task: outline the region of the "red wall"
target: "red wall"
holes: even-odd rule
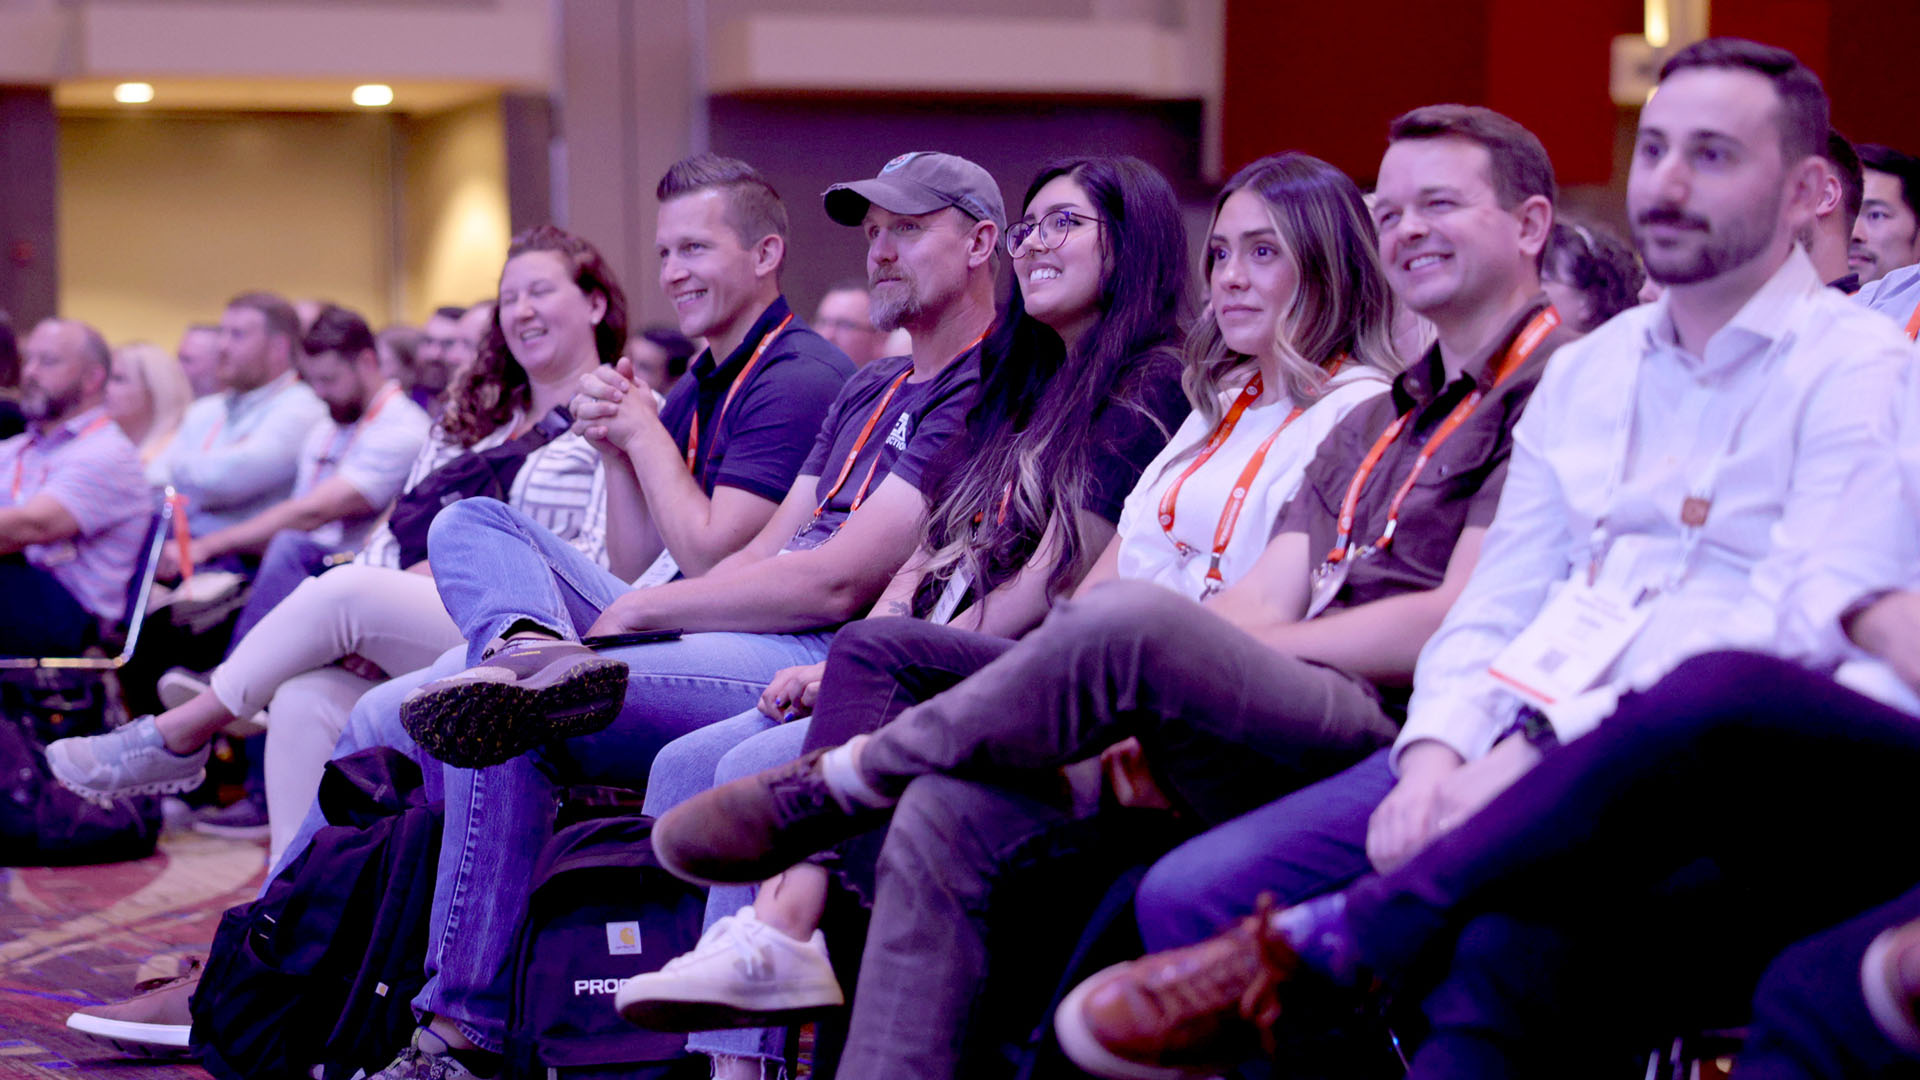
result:
[[[1486,105],[1513,116],[1541,137],[1563,186],[1612,183],[1615,129],[1622,116],[1607,97],[1611,38],[1643,29],[1641,0],[1449,0],[1373,0],[1367,3],[1299,3],[1294,0],[1227,0],[1223,150],[1229,171],[1267,152],[1297,148],[1324,157],[1364,182],[1375,171],[1390,118],[1417,105],[1446,101]],[[1712,33],[1749,37],[1792,49],[1827,81],[1836,127],[1856,141],[1884,142],[1920,154],[1920,3],[1915,0],[1719,0],[1710,6]]]
[[[1223,149],[1229,170],[1277,149],[1300,149],[1326,158],[1361,180],[1373,176],[1391,118],[1418,105],[1449,101],[1486,105],[1510,114],[1539,135],[1553,157],[1561,184],[1606,183],[1611,171],[1616,114],[1607,94],[1611,38],[1640,28],[1639,0],[1574,0],[1553,5],[1530,0],[1372,0],[1368,3],[1300,4],[1270,0],[1227,0]]]

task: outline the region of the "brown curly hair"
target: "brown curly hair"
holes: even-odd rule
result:
[[[447,406],[439,424],[446,437],[456,445],[471,446],[511,420],[515,412],[530,407],[531,391],[527,373],[511,355],[496,303],[488,331],[473,363],[457,374],[449,388]],[[543,251],[560,255],[572,267],[575,284],[585,293],[602,295],[606,303],[606,313],[594,329],[595,347],[602,364],[612,364],[620,357],[629,331],[626,296],[610,266],[590,242],[554,225],[539,225],[514,236],[507,252],[507,261],[525,253]]]

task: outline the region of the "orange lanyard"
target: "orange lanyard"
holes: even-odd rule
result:
[[[1417,410],[1410,410],[1397,418],[1372,445],[1350,484],[1340,510],[1337,536],[1325,562],[1332,564],[1342,562],[1354,550],[1351,538],[1358,499],[1384,452],[1404,430]],[[1382,536],[1371,546],[1380,550],[1389,547],[1396,531],[1399,512],[1404,501],[1437,450],[1469,417],[1485,394],[1477,388],[1453,409],[1427,441],[1391,502]],[[1492,386],[1496,388],[1521,366],[1538,346],[1562,322],[1556,309],[1550,306],[1535,317],[1513,342],[1496,371]]]
[[[899,387],[913,371],[910,365],[894,379],[864,425],[842,463],[842,467],[835,482],[820,500],[811,520],[816,522],[825,512],[832,498],[838,494],[849,477],[857,459]],[[848,510],[849,516],[863,503],[876,472],[879,459],[878,453],[870,466]]]
[[[1906,333],[1910,340],[1920,341],[1920,303],[1917,304],[1906,326]]]
[[[787,316],[762,338],[747,362],[731,384],[713,421],[716,429],[721,425],[733,399],[760,361],[767,350],[794,318],[790,311]],[[689,470],[697,475],[697,457],[700,439],[700,418],[696,407],[691,422],[686,459]]]
[[[374,402],[346,433],[346,445],[336,453],[330,452],[324,456],[316,469],[316,481],[336,471],[361,434],[387,404],[399,391],[397,385],[390,383],[376,398]],[[338,444],[340,436],[336,434],[334,441]]]
[[[809,527],[823,516],[832,498],[842,489],[858,457],[901,384],[905,382],[914,369],[910,365],[891,383],[878,405],[869,417],[845,458],[839,475],[834,484],[820,500],[809,523]],[[881,454],[876,454],[847,512],[849,517],[862,505],[876,474]],[[955,362],[982,342],[987,334],[983,333],[955,356]]]
[[[1229,410],[1221,419],[1198,455],[1174,481],[1163,495],[1159,507],[1159,523],[1168,539],[1182,556],[1191,556],[1197,550],[1173,535],[1178,497],[1186,481],[1208,462],[1230,437],[1245,412],[1263,393],[1263,377],[1257,371],[1244,387]],[[1258,447],[1243,468],[1229,494],[1215,529],[1211,561],[1206,576],[1208,592],[1214,592],[1225,585],[1220,566],[1235,529],[1251,487],[1277,437],[1305,411],[1297,405],[1282,422]]]
[[[183,583],[191,579],[194,572],[191,550],[191,531],[187,516],[187,500],[185,495],[177,492],[170,492],[166,498],[171,510],[180,576]]]
[[[19,505],[24,478],[25,458],[28,445],[22,444],[20,455],[16,459],[11,486],[12,505]],[[77,442],[103,427],[111,421],[110,417],[102,415],[74,435],[70,442]]]

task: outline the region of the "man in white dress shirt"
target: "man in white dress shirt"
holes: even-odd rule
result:
[[[1264,977],[1275,934],[1309,954],[1318,925],[1298,936],[1282,916],[1236,920],[1178,909],[1197,893],[1217,905],[1231,884],[1247,913],[1263,891],[1295,904],[1344,883],[1333,879],[1311,887],[1286,870],[1301,845],[1365,844],[1353,874],[1396,868],[1525,774],[1549,747],[1593,731],[1625,691],[1650,685],[1691,655],[1724,648],[1778,649],[1797,572],[1844,518],[1841,491],[1858,464],[1885,449],[1901,369],[1912,361],[1895,328],[1826,288],[1795,240],[1819,203],[1828,125],[1826,97],[1816,77],[1787,52],[1734,39],[1711,39],[1676,53],[1641,118],[1627,194],[1635,239],[1651,277],[1668,288],[1660,301],[1628,311],[1555,355],[1517,427],[1506,487],[1470,582],[1420,656],[1407,722],[1390,754],[1400,781],[1364,822],[1334,813],[1309,821],[1290,809],[1338,802],[1310,788],[1222,828],[1269,827],[1274,840],[1260,856],[1224,866],[1219,855],[1249,850],[1206,834],[1161,860],[1142,886],[1138,904],[1150,948],[1180,945],[1232,924],[1219,938],[1095,976],[1059,1009],[1061,1039],[1081,1066],[1101,1076],[1141,1075],[1139,1067],[1205,1070],[1226,1065],[1252,1044],[1239,1010],[1242,992]],[[1489,1076],[1492,1061],[1525,1072],[1562,1068],[1565,1045],[1531,1039],[1538,1013],[1514,1002],[1537,989],[1499,969],[1490,977],[1452,981],[1427,999],[1431,1033],[1414,1062],[1413,1075]],[[1514,938],[1487,947],[1508,961],[1525,954]]]

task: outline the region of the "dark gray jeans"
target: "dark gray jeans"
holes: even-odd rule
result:
[[[881,855],[877,896],[840,1076],[933,1078],[968,1075],[961,1057],[989,970],[994,896],[1007,870],[1070,856],[1047,845],[1047,834],[1070,829],[1076,853],[1108,866],[1124,855],[1141,862],[1159,851],[1128,851],[1129,815],[1099,815],[1115,825],[1103,836],[1065,791],[1056,770],[1133,735],[1141,740],[1157,779],[1198,827],[1213,825],[1351,765],[1393,738],[1396,730],[1372,686],[1343,672],[1276,654],[1195,603],[1157,586],[1118,581],[1061,606],[1021,643],[945,693],[903,712],[874,735],[862,754],[868,780],[901,796]],[[1031,934],[1048,919],[1049,907],[1029,905],[1005,916]],[[1056,933],[1071,940],[1079,927],[1065,924]]]

